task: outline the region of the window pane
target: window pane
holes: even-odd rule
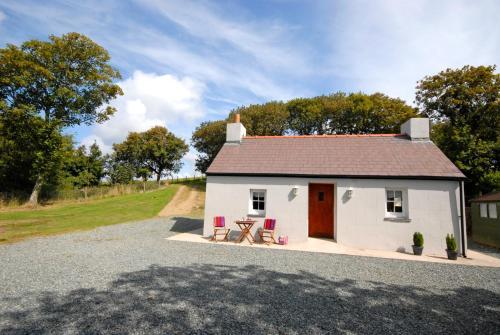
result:
[[[324,201],[324,192],[319,192],[318,195],[318,200],[320,201]]]
[[[402,191],[395,191],[395,198],[399,198],[402,199]]]
[[[400,213],[402,213],[402,207],[400,206],[395,205],[395,212]]]
[[[261,190],[249,190],[251,191],[250,198],[251,200],[250,211],[253,211],[253,214],[260,214],[257,212],[264,211],[265,207],[265,204],[266,192]]]
[[[486,218],[488,216],[487,213],[487,204],[485,203],[481,203],[480,206],[480,216],[484,218]]]
[[[391,201],[394,200],[394,191],[387,191],[387,200]]]
[[[492,218],[497,218],[497,208],[495,203],[492,203],[488,204],[488,209],[489,217]]]
[[[397,207],[402,207],[402,198],[398,197],[395,197],[394,204]]]
[[[387,212],[394,212],[394,203],[392,202],[387,202]]]

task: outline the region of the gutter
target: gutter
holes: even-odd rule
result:
[[[395,176],[387,175],[338,175],[334,174],[330,175],[301,174],[279,173],[259,173],[221,172],[205,172],[206,176],[234,176],[257,177],[276,177],[299,178],[331,178],[346,179],[344,178],[353,179],[392,179],[427,180],[439,180],[460,181],[467,180],[467,177],[453,176],[419,176],[411,175],[407,176],[401,175],[393,175]]]

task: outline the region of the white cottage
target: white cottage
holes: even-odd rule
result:
[[[443,253],[446,247],[445,234],[452,233],[456,236],[460,251],[465,255],[463,186],[464,174],[429,140],[429,120],[424,118],[412,118],[402,125],[400,134],[358,135],[268,136],[246,136],[246,130],[237,117],[236,122],[227,125],[227,140],[207,171],[206,203],[203,236],[210,236],[213,231],[213,217],[225,216],[230,229],[237,229],[233,222],[244,217],[256,217],[260,226],[265,217],[277,219],[277,235],[288,235],[290,243],[304,241],[309,237],[326,237],[344,245],[361,248],[411,251],[413,233],[420,230],[425,238],[424,253]]]

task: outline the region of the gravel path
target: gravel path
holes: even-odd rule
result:
[[[325,254],[237,247],[229,244],[203,244],[169,241],[165,237],[202,226],[199,220],[155,218],[144,222],[103,227],[92,231],[31,240],[9,245],[0,245],[0,334],[53,333],[116,333],[153,334],[157,333],[312,334],[337,333],[467,333],[500,334],[500,269]]]

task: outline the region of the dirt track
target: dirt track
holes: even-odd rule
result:
[[[160,212],[158,216],[162,217],[166,217],[182,215],[188,215],[192,213],[195,209],[199,208],[203,200],[202,192],[198,191],[197,189],[182,185],[177,192],[173,198]]]

